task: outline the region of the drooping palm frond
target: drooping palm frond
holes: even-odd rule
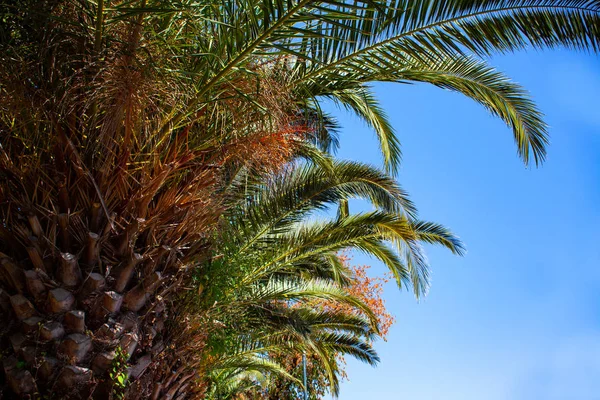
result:
[[[339,356],[351,356],[371,364],[379,361],[371,342],[379,333],[378,320],[372,309],[346,290],[353,278],[338,257],[338,252],[348,248],[362,251],[381,260],[394,273],[399,285],[413,287],[416,296],[424,295],[428,284],[428,264],[420,243],[440,244],[461,255],[464,249],[460,241],[441,225],[415,220],[416,210],[406,195],[393,180],[378,170],[360,163],[331,160],[326,169],[314,164],[294,163],[274,176],[261,175],[248,170],[240,171],[229,187],[232,205],[224,215],[213,258],[199,269],[196,279],[201,295],[197,298],[196,309],[209,320],[218,321],[219,328],[209,332],[209,351],[204,362],[215,387],[222,385],[219,381],[230,382],[223,371],[235,375],[256,357],[267,360],[272,355],[310,353],[326,378],[331,392],[336,395],[339,387]],[[336,206],[341,201],[353,197],[370,201],[378,211],[361,214],[352,214],[331,218],[315,218],[315,212]],[[273,369],[264,373],[277,374]]]
[[[216,398],[225,400],[232,399],[240,399],[240,394],[254,389],[258,386],[267,386],[269,382],[269,375],[257,370],[238,369],[220,374],[214,372],[212,380],[216,383],[210,388],[210,392],[206,396],[206,398]]]
[[[461,243],[447,230],[440,225],[414,220],[416,211],[407,196],[395,182],[377,170],[359,163],[333,161],[333,175],[314,164],[296,166],[264,181],[260,179],[240,179],[237,187],[231,187],[234,193],[238,191],[245,196],[242,205],[232,208],[225,229],[230,237],[235,239],[227,255],[233,259],[248,252],[262,254],[255,257],[252,274],[238,280],[243,284],[263,279],[276,272],[293,274],[295,270],[326,278],[343,276],[344,272],[329,264],[332,255],[347,248],[357,249],[380,259],[393,273],[399,285],[412,286],[417,296],[425,293],[428,285],[427,262],[419,243],[441,244],[457,254],[462,254],[464,250]],[[326,209],[352,197],[365,199],[371,202],[379,211],[322,221],[308,220],[315,211]]]
[[[452,54],[439,59],[422,60],[406,55],[401,65],[396,63],[385,66],[373,60],[358,61],[347,74],[348,80],[356,80],[356,87],[350,87],[348,81],[341,84],[345,89],[337,90],[329,77],[323,77],[324,87],[316,81],[311,82],[312,90],[316,95],[333,96],[339,101],[356,101],[355,97],[364,90],[362,82],[377,81],[387,81],[407,83],[416,82],[426,82],[442,88],[459,92],[481,104],[493,114],[501,118],[512,129],[519,154],[524,160],[534,159],[536,163],[543,161],[548,140],[547,128],[540,112],[524,90],[501,73],[494,70],[483,61],[458,54]],[[365,101],[373,101],[372,96],[365,99]],[[394,130],[389,130],[392,138]]]
[[[372,338],[376,328],[372,318],[364,317],[360,314],[346,314],[338,311],[316,310],[301,304],[312,299],[327,299],[357,307],[369,316],[372,312],[339,288],[335,289],[330,285],[301,282],[297,279],[287,280],[278,278],[263,284],[255,283],[244,287],[236,286],[229,296],[218,298],[219,306],[212,310],[211,315],[223,321],[224,329],[214,333],[212,349],[207,351],[209,359],[206,363],[207,376],[214,391],[219,392],[224,384],[229,385],[232,378],[251,370],[266,374],[275,374],[287,379],[295,380],[299,377],[291,376],[271,358],[271,354],[291,354],[309,351],[318,354],[317,358],[330,370],[331,388],[337,388],[336,363],[335,356],[350,355],[370,363],[378,362],[378,358],[371,345],[366,339]],[[228,346],[220,345],[224,340]],[[245,389],[241,385],[238,390]]]
[[[360,250],[377,258],[387,266],[396,278],[398,285],[412,287],[417,297],[425,293],[428,286],[428,264],[420,243],[421,239],[417,229],[423,225],[430,226],[425,222],[417,222],[417,226],[407,218],[380,212],[373,212],[349,216],[343,219],[324,222],[313,222],[296,225],[289,228],[289,232],[278,235],[272,239],[276,249],[272,253],[272,258],[258,267],[251,279],[259,279],[266,274],[270,274],[273,268],[278,269],[283,265],[297,266],[306,257],[327,252],[336,252],[349,248]],[[436,225],[440,229],[428,231],[426,237],[428,243],[441,244],[457,254],[462,254],[464,249],[461,243],[444,228]],[[388,243],[394,244],[399,252],[394,252],[388,247]]]
[[[401,153],[400,144],[395,131],[388,118],[371,89],[361,84],[341,90],[323,90],[323,96],[333,99],[336,103],[351,111],[374,130],[378,138],[382,155],[384,159],[384,165],[387,171],[396,174],[401,161]]]
[[[486,56],[495,51],[511,51],[530,46],[541,48],[561,46],[594,51],[598,49],[600,6],[592,0],[543,0],[447,1],[402,0],[398,1],[324,2],[301,1],[269,8],[259,6],[251,1],[240,3],[240,7],[227,13],[223,27],[241,16],[252,22],[253,29],[248,37],[235,37],[235,44],[228,47],[221,59],[229,60],[201,89],[191,109],[201,105],[210,88],[228,77],[233,71],[258,57],[268,64],[270,57],[284,57],[283,65],[291,65],[295,69],[288,85],[295,87],[303,82],[321,82],[320,95],[345,98],[341,103],[358,113],[374,128],[380,139],[385,162],[388,168],[395,171],[399,158],[398,140],[371,99],[365,99],[364,83],[390,79],[390,74],[406,71],[405,80],[429,81],[423,73],[421,79],[413,67],[415,63],[437,67],[456,75],[456,66],[449,66],[447,60],[470,54],[477,57]],[[490,102],[490,94],[466,90],[443,83],[481,102],[506,121],[513,129],[521,157],[526,161],[541,162],[544,157],[545,131],[535,108],[516,86],[511,86],[513,101],[521,103],[516,114],[509,98],[502,102],[509,107],[503,111],[498,98]],[[310,97],[310,91],[299,90],[300,99]],[[519,122],[517,114],[531,116]],[[338,83],[344,85],[345,89],[333,89]],[[250,10],[258,14],[249,17]]]
[[[231,187],[231,193],[239,193],[247,198],[247,203],[240,211],[241,218],[232,217],[246,237],[238,251],[242,252],[257,240],[266,240],[267,236],[286,229],[289,225],[301,220],[312,212],[336,205],[339,201],[351,198],[366,198],[375,206],[391,213],[407,214],[412,217],[416,215],[416,210],[406,193],[394,180],[374,168],[360,163],[333,161],[331,171],[312,164],[308,164],[286,171],[266,181],[256,181],[240,176],[236,185]]]
[[[530,1],[394,1],[394,10],[402,10],[391,14],[379,31],[361,44],[346,47],[330,44],[325,50],[298,61],[297,68],[300,80],[319,87],[311,89],[314,94],[337,97],[345,92],[355,92],[354,97],[363,90],[363,83],[377,81],[421,81],[456,90],[481,103],[494,114],[502,118],[512,128],[520,155],[527,164],[532,159],[536,164],[544,160],[547,139],[546,128],[537,109],[523,90],[478,60],[469,59],[468,55],[486,56],[495,51],[513,51],[530,45],[538,48],[559,46],[596,51],[600,34],[600,5],[593,1],[559,1],[534,0]],[[391,168],[398,159],[394,143],[381,141],[386,165]],[[379,126],[371,123],[380,139],[385,139]]]

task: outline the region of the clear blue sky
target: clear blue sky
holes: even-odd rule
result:
[[[552,131],[548,159],[542,167],[526,169],[517,157],[510,130],[478,105],[460,95],[425,85],[377,85],[378,93],[402,141],[404,158],[399,180],[419,207],[421,218],[449,225],[465,242],[469,251],[463,259],[437,248],[427,249],[434,274],[429,295],[418,304],[408,291],[400,292],[391,284],[386,291],[387,306],[398,319],[386,342],[375,345],[382,359],[377,369],[350,360],[347,369],[351,380],[342,385],[340,399],[481,400],[600,400],[600,57],[559,51],[517,53],[495,58],[492,63],[529,90],[545,114]],[[374,135],[363,124],[341,112],[336,113],[343,123],[341,157],[381,164]],[[354,262],[373,265],[376,271],[383,271],[375,261],[356,254]]]

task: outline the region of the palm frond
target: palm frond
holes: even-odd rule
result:
[[[350,110],[356,115],[364,121],[374,130],[378,138],[386,172],[393,174],[397,174],[401,161],[401,153],[400,144],[396,134],[385,112],[379,104],[377,99],[368,87],[361,85],[344,90],[323,91],[324,97],[330,97],[337,103]]]

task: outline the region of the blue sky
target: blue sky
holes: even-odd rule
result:
[[[462,259],[435,247],[427,250],[434,274],[429,296],[417,303],[408,291],[400,292],[391,284],[386,291],[387,306],[398,319],[386,342],[375,345],[382,359],[377,369],[350,360],[347,369],[351,380],[342,385],[340,399],[481,400],[600,400],[600,165],[600,58],[566,51],[515,53],[493,59],[493,64],[527,88],[545,114],[551,130],[551,144],[547,161],[541,168],[526,168],[517,157],[510,130],[478,105],[460,95],[425,85],[379,84],[376,89],[402,141],[404,157],[399,180],[419,207],[421,218],[449,225],[467,244],[468,252]],[[342,112],[336,112],[343,124],[340,157],[381,164],[374,135],[360,122]],[[384,272],[377,262],[356,254],[354,263],[372,265],[375,271]]]

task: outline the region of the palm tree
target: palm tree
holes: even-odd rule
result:
[[[226,393],[246,388],[248,373],[289,375],[276,363],[278,354],[300,355],[304,352],[311,354],[328,381],[328,387],[335,396],[338,392],[337,356],[350,355],[372,364],[379,360],[369,342],[379,330],[373,311],[345,290],[350,282],[349,271],[338,257],[338,251],[356,248],[385,262],[396,278],[399,286],[413,287],[416,295],[421,295],[427,287],[428,267],[420,243],[439,243],[458,255],[463,252],[462,244],[441,225],[416,220],[414,206],[394,180],[373,167],[353,162],[331,161],[328,169],[312,163],[292,164],[274,176],[257,174],[244,168],[232,178],[227,199],[233,203],[225,214],[211,260],[199,269],[194,281],[198,290],[191,290],[194,313],[203,321],[191,324],[200,328],[196,335],[207,337],[207,347],[198,352],[198,369],[204,371],[210,382],[208,393],[215,398],[225,398]],[[378,211],[325,219],[315,217],[315,212],[338,206],[338,201],[361,197],[369,201]],[[331,307],[331,304],[347,304],[350,308]],[[330,301],[330,306],[320,303],[318,299]]]
[[[172,344],[184,314],[177,311],[179,289],[184,288],[196,266],[209,257],[210,240],[228,203],[226,186],[236,171],[254,165],[275,171],[296,156],[319,157],[312,144],[324,149],[335,145],[335,121],[324,113],[319,102],[328,97],[362,117],[377,132],[388,169],[395,172],[400,158],[399,141],[368,86],[373,81],[423,81],[460,92],[476,100],[510,124],[523,160],[542,161],[547,137],[540,114],[522,89],[486,65],[482,58],[495,51],[507,52],[527,46],[598,50],[600,4],[592,0],[533,0],[275,1],[150,1],[24,0],[0,4],[0,307],[5,324],[2,328],[3,367],[9,392],[21,397],[36,393],[79,398],[92,391],[97,398],[122,389],[110,376],[122,377],[126,366],[135,385],[127,397],[171,398],[191,378],[179,371],[181,357]],[[310,227],[311,231],[298,231],[296,246],[308,246],[306,235],[341,235],[345,229],[357,235],[371,234],[407,229],[407,222],[395,215],[372,213]],[[406,277],[396,268],[400,280],[422,276],[421,260],[414,259]],[[376,239],[359,242],[364,249],[377,249]],[[303,250],[291,244],[281,261]],[[394,265],[391,253],[380,250],[377,256]],[[269,274],[274,264],[265,264],[259,275]],[[323,240],[312,245],[332,245]]]

